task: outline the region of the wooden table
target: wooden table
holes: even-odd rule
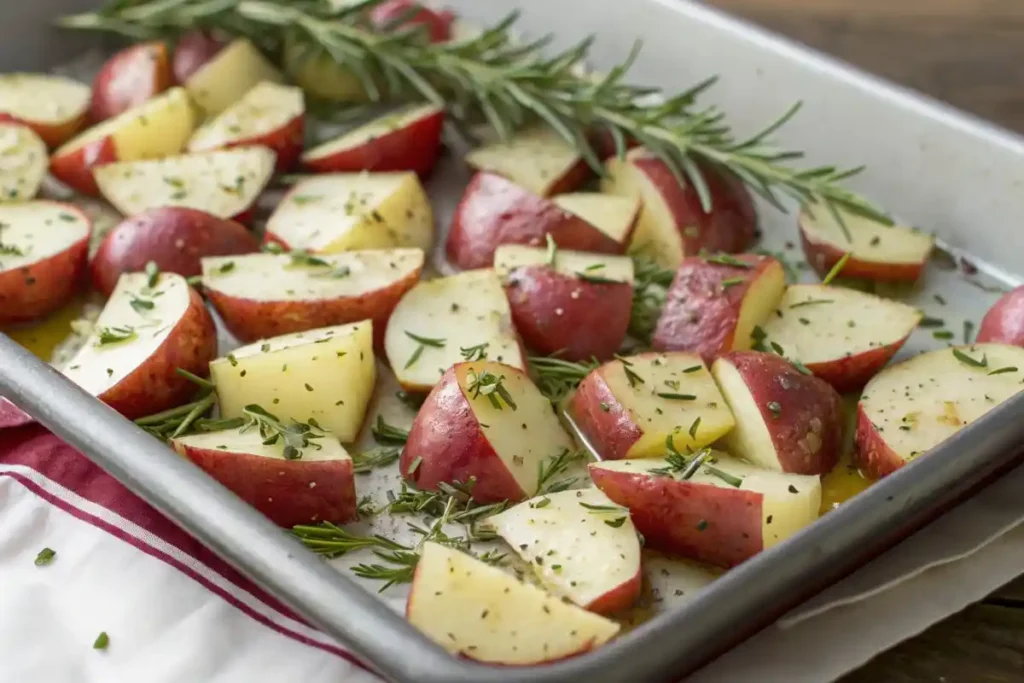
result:
[[[716,5],[862,67],[1018,131],[1024,132],[1024,0],[707,0]],[[984,602],[971,607],[885,653],[844,679],[844,683],[1024,683],[1024,577],[1001,589]]]

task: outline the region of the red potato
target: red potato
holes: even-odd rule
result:
[[[934,237],[900,225],[889,226],[846,212],[839,212],[853,241],[848,240],[833,212],[821,207],[807,207],[801,213],[799,220],[801,242],[807,262],[820,277],[825,277],[847,252],[851,255],[838,275],[849,278],[862,278],[877,281],[916,281],[920,276],[933,248]]]
[[[195,392],[196,386],[178,373],[178,368],[203,377],[207,374],[207,365],[216,356],[217,343],[214,323],[201,298],[180,275],[160,273],[156,278],[140,273],[123,275],[95,324],[93,332],[79,351],[72,357],[63,371],[67,377],[129,419],[134,419],[184,404]]]
[[[353,129],[306,152],[302,157],[303,166],[316,173],[370,171],[412,171],[423,177],[428,176],[436,164],[441,148],[441,137],[444,121],[444,110],[435,104],[411,106]]]
[[[48,155],[45,143],[29,126],[13,121],[0,121],[0,158],[4,162],[0,166],[0,202],[32,200],[37,195],[48,168]]]
[[[40,74],[10,73],[0,75],[0,119],[11,119],[31,127],[50,148],[56,148],[75,136],[86,124],[91,91],[88,86],[73,80],[56,76]]]
[[[921,319],[921,313],[911,306],[850,289],[817,285],[791,285],[787,289],[774,314],[768,317],[761,330],[761,344],[763,348],[781,348],[786,357],[800,362],[816,376],[826,381],[841,393],[856,391],[881,370],[904,344]]]
[[[497,141],[472,150],[466,157],[467,164],[475,170],[500,175],[538,196],[549,197],[575,190],[592,177],[593,172],[574,147],[551,129],[545,127],[528,129],[517,133],[505,142]]]
[[[865,386],[858,406],[855,463],[870,476],[878,478],[888,475],[930,450],[1016,394],[1024,387],[1024,349],[1008,344],[979,344],[927,352],[883,370]]]
[[[515,327],[529,347],[544,355],[558,354],[560,358],[572,361],[610,358],[623,345],[629,324],[633,297],[633,261],[629,258],[563,250],[557,250],[554,264],[549,263],[547,250],[519,245],[502,245],[495,251],[495,270],[502,279],[509,302]]]
[[[622,250],[618,253],[625,253],[632,239],[642,208],[640,202],[635,199],[595,193],[569,193],[552,197],[552,201],[559,207],[581,218],[598,229],[619,244]]]
[[[476,502],[486,504],[507,500],[520,501],[537,492],[539,467],[574,447],[573,443],[562,427],[550,404],[523,371],[515,367],[490,361],[456,363],[445,372],[418,412],[401,457],[400,470],[404,478],[421,490],[438,490],[440,484],[475,481],[471,493]],[[496,394],[484,394],[479,391],[493,385],[498,379],[511,401]]]
[[[525,370],[526,352],[520,345],[512,321],[510,308],[499,277],[493,270],[475,270],[453,276],[419,282],[402,297],[389,320],[384,342],[386,356],[397,379],[406,391],[428,392],[442,377],[447,369],[466,358],[463,349],[478,349],[474,356],[484,360],[489,359]]]
[[[753,351],[734,351],[719,357],[712,366],[712,372],[736,420],[736,428],[726,436],[723,446],[727,451],[765,469],[798,474],[816,475],[828,473],[835,465],[841,453],[843,440],[842,399],[830,385],[819,378],[804,374],[781,356]]]
[[[9,429],[35,423],[35,419],[10,402],[8,399],[0,397],[0,430]]]
[[[503,569],[491,566],[458,550],[432,542],[424,544],[414,575],[406,607],[406,619],[429,638],[452,654],[478,661],[509,666],[523,666],[561,660],[598,648],[617,634],[621,627],[615,622],[562,601],[529,584],[521,582]]]
[[[219,38],[203,31],[193,31],[184,35],[176,42],[172,59],[172,71],[176,83],[184,84],[202,67],[223,50],[227,43]]]
[[[702,251],[735,253],[744,251],[751,247],[757,236],[757,216],[751,195],[739,180],[705,164],[698,165],[710,192],[712,207],[711,213],[705,213],[696,189],[690,185],[681,185],[665,163],[640,147],[629,152],[623,160],[613,156],[606,164],[607,175],[602,182],[602,192],[641,199],[644,207],[633,237],[632,247],[667,267],[678,267],[684,257]]]
[[[1024,285],[1004,294],[998,300],[987,312],[981,322],[976,340],[979,343],[991,342],[1024,346]]]
[[[821,485],[818,477],[763,470],[720,452],[704,452],[696,457],[710,456],[705,462],[726,476],[721,476],[702,466],[688,478],[680,478],[681,469],[668,460],[622,460],[589,464],[590,472],[596,486],[614,502],[627,508],[637,529],[643,536],[647,547],[728,568],[739,564],[762,551],[781,543],[818,518],[821,501]]]
[[[89,113],[92,121],[98,123],[138,106],[175,84],[166,43],[159,41],[152,41],[132,45],[117,52],[104,63],[93,82]]]
[[[678,353],[646,353],[608,362],[591,372],[580,384],[570,403],[571,414],[577,426],[603,460],[664,456],[668,439],[680,450],[703,447],[719,439],[733,428],[735,419],[699,355]]]
[[[93,171],[101,166],[119,162],[127,162],[157,158],[177,153],[184,147],[195,126],[196,120],[188,95],[180,88],[173,88],[140,105],[87,130],[57,149],[50,158],[50,172],[59,180],[78,192],[94,196],[100,194]]]
[[[286,171],[293,167],[302,151],[304,140],[304,120],[305,106],[301,89],[269,82],[262,82],[254,87],[241,98],[196,130],[188,144],[188,152],[201,152],[222,149],[259,145],[273,150],[276,155],[276,171]]]
[[[625,510],[617,507],[597,488],[569,490],[538,497],[488,518],[484,524],[493,529],[529,564],[546,589],[590,611],[602,614],[613,614],[630,608],[639,596],[642,584],[641,549],[635,528]]]
[[[167,207],[149,210],[121,222],[105,236],[91,262],[92,285],[105,296],[110,296],[122,274],[143,271],[149,262],[154,262],[160,271],[190,277],[202,274],[201,259],[210,256],[249,254],[259,250],[259,240],[242,225],[198,210],[180,207]]]
[[[283,83],[284,79],[281,74],[250,41],[244,38],[238,38],[220,46],[220,40],[205,34],[193,33],[176,48],[173,69],[178,82],[186,89],[192,100],[207,117],[214,117],[235,103],[254,87],[263,82]]]
[[[70,204],[40,200],[14,204],[0,204],[0,326],[26,322],[44,317],[67,303],[82,284],[86,263],[91,222],[84,212]]]
[[[370,10],[370,20],[375,27],[382,29],[404,28],[410,25],[419,25],[424,26],[432,42],[437,43],[447,41],[450,36],[451,25],[455,18],[454,14],[447,10],[435,11],[428,8],[419,3],[408,0],[387,0],[375,6]]]
[[[246,217],[272,176],[275,164],[275,154],[262,145],[169,157],[161,159],[107,164],[95,170],[95,181],[103,197],[124,215],[131,216],[156,208],[179,207],[199,210],[223,219],[234,218],[241,220]]]
[[[190,435],[171,440],[170,445],[178,452],[279,526],[286,527],[324,522],[342,523],[354,520],[357,516],[353,464],[349,455],[336,438],[313,427],[309,447],[299,449],[297,457],[285,458],[283,443],[265,444],[257,428],[250,426],[243,431],[235,429]]]
[[[682,261],[672,283],[652,338],[652,346],[659,350],[686,351],[700,354],[708,364],[725,351],[750,349],[752,332],[770,316],[777,306],[785,288],[785,273],[781,263],[772,257],[742,254],[737,256],[688,257]]]
[[[236,258],[226,257],[204,258],[202,264],[204,294],[217,311],[229,331],[244,343],[291,333],[371,319],[373,323],[375,347],[382,351],[385,329],[392,312],[404,294],[418,282],[424,263],[424,253],[418,249],[394,249],[357,251],[325,256],[257,254]]]
[[[478,173],[469,184],[454,214],[446,245],[448,258],[457,268],[468,269],[488,267],[493,263],[495,250],[502,244],[522,244],[530,246],[544,246],[546,237],[549,233],[558,246],[567,249],[612,254],[624,254],[624,246],[581,218],[560,208],[552,201],[536,195],[499,175],[491,173]]]

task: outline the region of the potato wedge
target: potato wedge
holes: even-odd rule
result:
[[[998,300],[986,313],[980,325],[976,339],[977,343],[986,343],[990,342],[1024,346],[1024,285],[1004,294]]]
[[[222,415],[229,418],[243,417],[246,405],[257,404],[283,419],[304,422],[314,421],[344,443],[352,443],[359,434],[374,387],[376,371],[372,345],[372,321],[363,322],[285,335],[241,347],[225,357],[210,362],[210,376],[216,386]]]
[[[804,209],[800,214],[799,225],[802,246],[807,262],[820,277],[825,277],[846,253],[852,254],[837,275],[850,278],[862,278],[877,281],[916,281],[920,276],[933,248],[934,236],[900,225],[889,226],[840,210],[839,213],[853,242],[849,241],[835,215],[822,207],[812,206]]]
[[[630,607],[639,596],[642,583],[641,550],[638,536],[626,510],[618,507],[597,488],[569,490],[538,497],[488,518],[485,523],[507,542],[533,570],[547,589],[590,611],[602,614],[614,614]]]
[[[302,180],[288,193],[268,220],[266,239],[287,248],[322,253],[334,253],[348,250],[397,247],[413,247],[429,251],[433,242],[434,220],[429,200],[416,175],[410,172],[389,173],[327,174]]]
[[[405,478],[421,490],[438,490],[439,485],[474,482],[470,493],[475,501],[485,504],[509,500],[522,500],[537,493],[540,466],[572,449],[573,444],[550,405],[523,370],[505,364],[488,361],[457,363],[445,372],[418,412],[401,457],[400,470]]]
[[[243,428],[189,435],[172,439],[169,444],[181,455],[186,457],[227,488],[265,515],[277,525],[288,528],[302,524],[316,524],[323,522],[343,523],[356,518],[356,498],[352,460],[342,445],[331,435],[310,426],[310,445],[286,457],[284,443],[265,444],[257,426],[250,424]]]
[[[633,295],[633,263],[630,258],[557,249],[554,266],[550,264],[548,250],[518,245],[502,245],[495,251],[495,269],[503,281],[516,328],[528,346],[544,355],[559,354],[560,358],[572,361],[610,358],[621,346],[625,339],[630,320]]]
[[[501,569],[491,566],[457,550],[429,541],[424,546],[414,576],[406,608],[406,619],[430,639],[453,654],[483,662],[513,666],[519,666],[560,660],[598,648],[616,635],[621,627],[617,623],[562,601],[529,584],[522,583]]]
[[[92,334],[63,370],[67,377],[130,419],[157,413],[186,403],[196,390],[196,386],[177,372],[179,368],[200,376],[206,376],[208,362],[216,356],[217,346],[214,323],[201,298],[181,276],[169,273],[152,276],[140,273],[122,275],[95,324]]]
[[[855,460],[865,472],[874,477],[886,476],[938,445],[1024,388],[1024,349],[1010,345],[981,343],[924,353],[883,370],[866,385],[858,405]]]
[[[35,198],[48,169],[48,156],[45,143],[31,128],[21,123],[0,121],[0,203],[9,202],[22,202]]]
[[[138,106],[175,84],[167,46],[163,41],[151,41],[132,45],[117,52],[104,63],[93,82],[90,106],[90,118],[96,124]]]
[[[735,423],[729,407],[700,357],[690,353],[670,352],[641,354],[610,361],[591,372],[580,384],[570,403],[571,413],[578,427],[603,460],[665,456],[667,438],[680,450],[704,447],[731,431]]]
[[[621,253],[625,253],[632,239],[642,207],[638,199],[597,193],[580,193],[563,194],[552,197],[552,201],[562,209],[577,216],[597,228],[620,245],[622,249]]]
[[[8,73],[0,75],[0,118],[7,117],[30,127],[39,135],[50,148],[56,148],[75,136],[86,125],[91,89],[86,85],[67,78],[44,74]]]
[[[804,284],[788,286],[773,316],[768,316],[759,333],[761,348],[781,348],[786,357],[800,362],[815,375],[825,380],[841,393],[858,390],[885,365],[904,344],[921,319],[921,312],[908,305],[846,288]]]
[[[187,148],[189,152],[200,152],[221,149],[259,145],[273,150],[276,155],[276,169],[282,172],[293,167],[303,148],[305,103],[301,89],[266,81],[258,84],[215,117],[209,120],[197,129],[189,141]]]
[[[53,175],[73,189],[87,195],[99,195],[99,190],[93,171],[99,167],[117,162],[129,162],[162,157],[178,153],[184,147],[196,124],[196,119],[188,96],[182,88],[172,88],[146,102],[85,131],[56,150],[50,159],[50,170]]]
[[[191,52],[188,56],[188,61],[195,62],[205,55],[208,59],[183,79],[178,78],[195,103],[207,117],[216,116],[239,100],[256,85],[265,81],[280,83],[284,81],[282,74],[269,62],[251,42],[244,38],[237,38],[219,50],[207,44],[201,44],[199,39],[185,46],[177,46],[179,51],[187,47]],[[176,74],[187,71],[185,61],[184,56],[175,67]]]
[[[520,348],[512,321],[510,308],[498,276],[493,270],[476,270],[453,276],[420,282],[405,295],[394,309],[385,336],[386,356],[398,380],[407,391],[429,391],[451,366],[470,355],[465,349],[480,348],[473,358],[494,360],[521,369],[525,369],[525,355]]]
[[[419,248],[358,251],[312,257],[305,254],[253,254],[239,258],[215,257],[203,259],[203,286],[205,294],[233,335],[244,342],[369,319],[373,321],[375,348],[382,349],[387,322],[401,297],[418,282],[424,263],[424,254]]]
[[[86,266],[91,221],[79,208],[64,203],[41,200],[22,203],[0,204],[0,326],[31,321],[48,315],[68,302],[81,285]]]
[[[193,74],[214,58],[226,46],[226,42],[208,32],[198,30],[194,30],[179,37],[175,43],[172,60],[172,67],[175,83],[184,84],[191,78]]]
[[[130,216],[161,207],[184,207],[206,212],[218,218],[244,218],[272,176],[275,157],[273,151],[265,147],[256,146],[169,157],[157,160],[111,163],[95,169],[95,180],[102,195],[124,215]]]
[[[667,460],[623,460],[593,463],[589,467],[594,482],[612,501],[627,508],[637,529],[643,536],[648,547],[724,567],[732,567],[785,540],[818,518],[821,498],[819,477],[766,471],[719,451],[697,455],[711,467],[700,467],[688,478],[681,478],[682,469]]]
[[[466,163],[476,171],[485,171],[502,176],[540,197],[547,197],[575,190],[592,176],[592,171],[575,148],[567,143],[558,133],[547,127],[538,127],[520,131],[506,141],[495,141],[472,150],[466,157]]]

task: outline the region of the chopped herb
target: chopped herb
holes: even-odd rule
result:
[[[964,320],[963,325],[963,344],[970,344],[972,340],[973,335],[975,326],[973,322],[969,320]]]
[[[684,369],[681,371],[685,374],[688,374],[699,371],[704,367],[700,365],[695,365]]]
[[[767,336],[766,332],[759,326],[755,326],[751,332],[752,350],[765,352],[767,350],[764,343]]]
[[[990,375],[997,375],[1001,374],[1017,372],[1019,368],[1012,366],[1008,366],[994,370],[988,373]]]
[[[330,262],[317,256],[312,255],[305,251],[299,250],[290,253],[291,260],[288,267],[295,268],[305,267],[322,268],[331,266]]]
[[[155,261],[148,261],[144,267],[144,271],[147,276],[147,287],[152,289],[157,286],[159,279],[160,271]]]
[[[130,307],[142,316],[147,311],[153,310],[155,307],[155,302],[150,299],[144,298],[134,294],[131,294]]]
[[[529,361],[530,368],[537,379],[536,383],[539,390],[553,403],[559,402],[573,390],[595,368],[600,364],[596,359],[579,363],[563,360],[557,358],[530,356]]]
[[[387,466],[397,461],[401,453],[400,449],[396,448],[376,448],[363,452],[356,452],[352,454],[353,472],[357,474],[363,474],[368,473],[374,469]]]
[[[627,360],[623,357],[617,354],[616,353],[615,359],[619,360],[622,366],[628,382],[634,389],[638,382],[642,384],[646,382],[632,369],[633,363]]]
[[[40,550],[35,559],[34,564],[37,566],[44,566],[50,564],[56,555],[57,552],[48,547],[46,547]]]
[[[826,299],[810,299],[790,305],[789,308],[792,309],[808,306],[824,304],[834,303],[834,300]]]
[[[604,523],[609,526],[613,528],[619,528],[623,526],[627,519],[628,518],[624,516],[613,520],[605,520]]]
[[[834,265],[822,281],[823,286],[831,283],[835,278],[839,276],[846,264],[852,256],[852,252],[846,252]]]
[[[952,351],[953,355],[961,362],[969,366],[979,368],[987,368],[988,366],[987,356],[983,355],[982,359],[979,361],[964,353],[958,349],[954,348]]]
[[[941,305],[946,305],[946,300],[939,294],[934,294],[933,297],[935,301]]]
[[[701,422],[701,418],[699,415],[694,421],[688,431],[691,438],[695,439]]]
[[[609,506],[607,505],[598,505],[590,504],[580,501],[578,504],[593,513],[616,512],[625,512],[626,508],[614,505]]]
[[[721,281],[721,285],[723,289],[742,284],[746,281],[746,277],[737,277],[733,278],[729,278]]]
[[[551,500],[545,496],[536,502],[535,503],[531,503],[529,507],[536,509],[540,509],[546,507],[550,504]]]
[[[319,201],[322,197],[315,195],[298,195],[291,197],[291,201],[295,204],[300,206]]]
[[[378,415],[375,423],[371,430],[374,438],[377,443],[383,445],[400,445],[405,444],[409,436],[409,432],[392,425],[388,423],[382,415]]]
[[[101,632],[95,640],[93,645],[93,649],[98,650],[106,650],[109,645],[109,635],[105,632]]]
[[[697,396],[692,394],[687,394],[668,392],[660,392],[655,395],[661,398],[671,400],[683,400],[688,401],[697,399]]]
[[[219,274],[225,274],[230,272],[234,270],[237,264],[233,261],[227,261],[222,264],[217,268],[215,272]]]
[[[536,495],[553,493],[567,489],[577,480],[573,478],[557,481],[553,481],[555,477],[565,472],[571,464],[585,458],[583,451],[572,451],[565,449],[556,456],[552,456],[545,461],[541,461],[538,466],[537,489]]]
[[[701,520],[697,523],[696,528],[697,530],[702,532],[708,528],[709,524],[706,520]]]
[[[17,246],[13,245],[0,243],[0,255],[11,256],[24,256],[25,252]]]
[[[410,393],[404,390],[399,390],[395,394],[399,401],[400,401],[413,410],[418,410],[422,405],[425,400],[425,396],[421,394]]]
[[[500,410],[503,402],[514,411],[518,408],[509,391],[503,386],[504,376],[499,376],[487,371],[478,374],[471,370],[467,375],[468,384],[466,388],[467,392],[472,392],[471,398],[475,399],[481,396],[486,396],[494,408]]]
[[[344,265],[340,265],[325,272],[315,272],[310,274],[310,277],[324,279],[343,279],[351,275],[351,267]]]
[[[107,327],[101,328],[98,332],[98,339],[94,346],[99,347],[123,342],[132,341],[139,337],[132,327],[124,326],[126,327]]]
[[[743,261],[731,255],[723,253],[704,257],[704,261],[711,264],[726,266],[744,269],[750,269],[754,268],[754,265]]]
[[[443,348],[446,343],[446,339],[439,339],[424,337],[405,331],[405,334],[419,344],[403,368],[407,369],[413,365],[420,357],[426,347]]]
[[[248,404],[242,411],[246,421],[239,430],[242,434],[255,427],[258,431],[264,445],[273,445],[281,441],[284,447],[283,455],[286,460],[293,460],[301,458],[302,450],[308,448],[321,449],[321,445],[314,442],[324,437],[323,431],[312,417],[306,424],[293,420],[288,424],[281,421],[278,417],[256,404]]]
[[[604,412],[610,412],[610,406],[605,402],[600,402],[599,407],[600,405],[600,409]]]
[[[478,361],[486,359],[489,342],[485,342],[476,346],[466,347],[460,347],[460,352],[465,361]]]
[[[932,333],[933,338],[940,340],[950,340],[954,338],[953,332],[946,330],[937,330]]]
[[[919,326],[925,328],[931,328],[942,327],[946,324],[944,320],[936,317],[925,316],[919,321]]]
[[[620,284],[622,281],[611,278],[591,273],[583,272],[576,272],[575,277],[586,282],[597,284]]]

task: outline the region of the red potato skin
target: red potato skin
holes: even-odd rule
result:
[[[344,523],[357,518],[353,467],[352,460],[315,461],[281,460],[249,454],[194,448],[172,441],[174,449],[279,526],[289,528],[298,525],[325,522]]]
[[[29,322],[42,318],[59,309],[70,300],[84,284],[88,255],[89,240],[88,236],[59,253],[46,259],[15,270],[0,272],[0,326]]]
[[[0,398],[0,430],[18,427],[35,423],[35,419],[13,404],[7,398]]]
[[[180,207],[164,207],[150,210],[121,222],[106,235],[91,263],[91,274],[94,287],[106,296],[110,295],[122,273],[143,271],[148,262],[154,261],[162,272],[169,272],[189,277],[201,274],[201,258],[209,256],[221,256],[253,253],[259,250],[259,240],[242,225],[234,221],[221,219],[202,211]]]
[[[139,105],[173,85],[174,79],[166,43],[154,41],[130,46],[118,52],[105,63],[93,82],[89,114],[93,123],[98,123]]]
[[[502,244],[520,244],[543,247],[546,241],[545,235],[550,234],[558,246],[566,249],[611,254],[623,254],[626,245],[618,243],[582,219],[563,210],[547,199],[535,195],[497,174],[480,171],[472,179],[455,212],[447,242],[447,254],[450,261],[461,269],[487,268],[493,264],[495,249]]]
[[[640,596],[643,580],[643,571],[641,567],[635,576],[594,600],[584,607],[589,611],[604,615],[614,615],[632,607]]]
[[[842,394],[858,391],[873,377],[880,372],[905,343],[910,334],[896,342],[886,346],[874,348],[864,352],[826,362],[805,364],[808,370],[831,385],[836,391]]]
[[[383,342],[388,321],[399,300],[418,282],[422,271],[420,267],[401,280],[380,289],[357,296],[310,301],[264,301],[231,296],[207,287],[204,294],[217,311],[229,331],[244,344],[281,335],[372,319],[375,349],[383,356]]]
[[[301,155],[304,143],[304,116],[300,114],[291,120],[283,127],[267,133],[232,141],[221,148],[232,148],[258,146],[267,147],[274,151],[276,156],[275,168],[276,172],[285,172],[294,167]],[[240,223],[250,223],[254,215],[254,209],[250,208],[234,218]]]
[[[750,269],[711,263],[700,257],[684,257],[667,294],[666,303],[660,316],[652,340],[652,348],[662,351],[685,351],[700,354],[709,365],[719,355],[734,348],[736,342],[735,333],[744,299],[753,283],[769,268],[781,268],[781,264],[774,258],[748,254],[736,255],[737,260],[756,266]],[[741,284],[725,286],[722,281],[743,277]]]
[[[644,538],[647,547],[727,568],[736,566],[763,550],[762,531],[761,493],[731,488],[724,488],[638,472],[612,472],[591,466],[590,473],[595,485],[614,502],[629,509],[632,521]]]
[[[851,256],[838,274],[845,278],[861,278],[876,281],[901,282],[914,282],[920,278],[925,264],[901,263],[886,263],[866,261]],[[801,225],[799,232],[802,248],[807,262],[819,277],[823,279],[846,253],[829,243],[816,241],[806,233]]]
[[[1024,346],[1024,286],[1020,286],[1001,296],[985,315],[980,325],[976,341],[980,343],[986,342],[1001,343],[1018,346]]]
[[[303,157],[303,163],[306,168],[316,173],[357,172],[363,170],[379,172],[402,171],[414,171],[423,179],[431,173],[439,157],[444,119],[444,111],[437,111],[413,122],[409,125],[372,139],[360,145],[317,158]]]
[[[573,419],[603,460],[626,459],[629,450],[636,441],[640,439],[643,433],[630,414],[621,404],[605,381],[602,374],[603,366],[589,373],[580,384],[571,401],[571,408]],[[602,404],[608,407],[608,411],[601,409]]]
[[[875,427],[861,405],[858,403],[855,439],[855,445],[853,459],[858,468],[873,479],[880,479],[898,470],[906,464],[902,457],[890,448],[883,437]]]
[[[731,363],[740,373],[769,430],[782,472],[810,475],[826,474],[834,467],[842,451],[843,431],[842,399],[833,387],[820,378],[802,373],[786,360],[778,355],[754,351],[735,351],[722,355],[721,360]],[[777,416],[767,407],[775,402],[780,406]]]
[[[405,20],[399,26],[413,25],[417,24],[425,26],[430,36],[432,42],[436,43],[448,41],[450,37],[450,27],[456,16],[450,11],[434,11],[410,0],[388,0],[374,7],[370,13],[370,18],[375,27],[382,28],[392,26],[396,21]],[[414,8],[420,8],[415,13],[409,16]]]
[[[505,289],[516,328],[527,346],[547,356],[560,351],[559,357],[572,361],[588,360],[593,357],[604,360],[613,356],[623,343],[629,324],[633,294],[633,288],[628,283],[593,283],[560,273],[547,266],[529,266],[515,269],[506,279]]]
[[[636,156],[631,163],[643,171],[659,192],[669,210],[682,237],[684,255],[697,253],[701,251],[735,253],[742,252],[750,248],[757,238],[758,219],[751,195],[739,180],[705,164],[698,164],[710,192],[713,209],[710,214],[704,212],[698,193],[690,183],[682,187],[666,163],[652,156]]]
[[[440,483],[468,482],[471,478],[475,479],[471,497],[479,504],[489,504],[505,500],[516,501],[525,499],[528,495],[517,483],[489,442],[460,386],[453,366],[449,368],[428,395],[415,419],[400,460],[400,471],[406,480],[421,490],[438,490]],[[418,459],[420,464],[412,471],[412,465]]]
[[[184,85],[190,77],[212,59],[226,46],[225,42],[203,31],[193,31],[181,37],[176,44],[172,60],[172,71],[175,81],[179,84]]]
[[[180,368],[201,377],[208,376],[208,363],[217,357],[217,342],[215,325],[199,294],[190,288],[190,304],[185,313],[151,357],[119,382],[97,397],[129,419],[135,419],[185,404],[195,394],[195,385],[176,371]]]
[[[57,179],[78,192],[90,196],[97,197],[101,194],[92,172],[95,167],[118,161],[118,153],[112,137],[105,137],[77,148],[71,152],[58,153],[51,157],[49,170]]]
[[[59,124],[48,124],[40,122],[20,119],[7,112],[0,112],[0,122],[11,122],[20,124],[30,128],[42,139],[49,149],[55,149],[76,135],[84,128],[88,120],[88,111],[84,110],[80,115]]]

